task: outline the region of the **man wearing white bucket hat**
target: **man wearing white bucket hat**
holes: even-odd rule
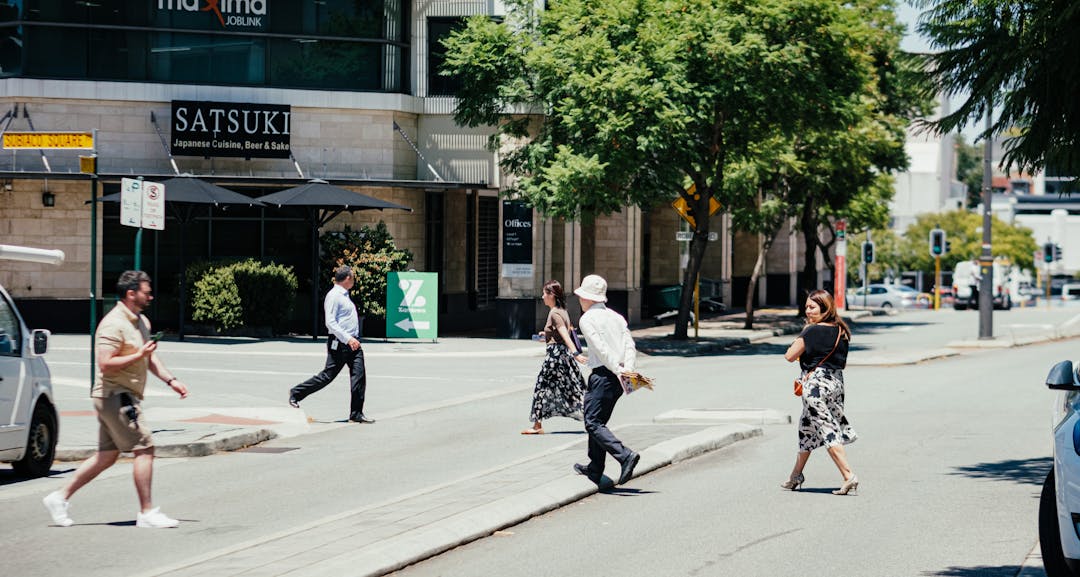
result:
[[[607,282],[599,275],[587,275],[574,292],[578,297],[584,313],[579,321],[579,327],[588,344],[588,357],[578,354],[578,361],[586,364],[591,370],[584,399],[584,419],[588,440],[588,465],[574,464],[574,470],[600,485],[605,465],[606,453],[610,453],[622,466],[616,485],[629,481],[640,458],[639,454],[624,446],[607,427],[607,423],[619,398],[623,393],[619,374],[634,371],[636,349],[625,318],[605,306]]]

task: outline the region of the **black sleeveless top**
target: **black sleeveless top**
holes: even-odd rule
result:
[[[802,370],[807,371],[814,369],[822,359],[832,351],[835,343],[837,347],[821,366],[830,369],[845,369],[849,343],[847,338],[841,338],[838,344],[836,344],[837,335],[840,330],[839,326],[831,326],[816,324],[812,324],[805,327],[799,336],[804,340],[805,350],[799,359]]]

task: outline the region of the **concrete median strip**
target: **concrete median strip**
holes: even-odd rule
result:
[[[339,514],[204,555],[181,565],[159,568],[148,575],[219,575],[262,574],[271,568],[274,574],[315,576],[381,576],[595,494],[601,489],[569,468],[573,458],[581,456],[581,442],[573,442],[564,447],[490,471],[412,493],[404,497]],[[635,478],[655,470],[762,434],[762,428],[739,423],[730,423],[706,428],[655,443],[642,450]],[[523,490],[514,488],[535,478],[537,484]],[[475,504],[477,494],[489,495],[491,499]],[[661,427],[665,425],[640,425],[638,430]],[[547,472],[536,479],[538,465]],[[610,488],[611,480],[605,477],[604,488]],[[398,521],[402,511],[407,511],[406,519]],[[386,511],[399,511],[399,515],[385,515]],[[493,481],[500,489],[492,490]]]

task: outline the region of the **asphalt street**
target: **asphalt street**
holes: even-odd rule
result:
[[[1035,542],[1035,479],[1049,467],[1049,408],[1053,396],[1041,386],[1046,368],[1075,349],[1075,341],[1001,350],[953,349],[951,357],[908,365],[898,355],[874,366],[855,363],[855,357],[944,350],[947,343],[977,336],[977,313],[916,311],[859,321],[849,371],[849,413],[863,438],[852,447],[852,460],[864,481],[860,496],[834,505],[835,472],[822,456],[811,460],[807,494],[791,495],[775,489],[789,469],[794,450],[793,425],[765,425],[763,435],[635,479],[624,491],[593,497],[505,531],[528,532],[535,523],[556,523],[526,541],[568,548],[567,535],[586,535],[573,522],[606,529],[594,532],[608,547],[597,563],[619,564],[628,526],[639,532],[647,519],[651,540],[674,539],[666,546],[641,550],[676,569],[655,574],[711,575],[714,567],[732,567],[722,574],[797,574],[794,551],[836,542],[831,568],[874,568],[859,575],[974,575],[949,568],[1020,566]],[[175,531],[130,533],[136,507],[129,466],[123,462],[72,500],[73,529],[50,528],[39,498],[64,483],[73,465],[60,462],[51,478],[19,482],[0,467],[0,553],[12,575],[70,575],[158,574],[201,556],[225,555],[240,564],[242,552],[273,541],[301,549],[323,542],[322,524],[379,505],[392,510],[404,497],[439,493],[458,480],[480,479],[509,465],[543,459],[572,476],[571,463],[585,454],[580,424],[563,418],[550,421],[547,436],[522,436],[542,347],[528,341],[461,340],[438,343],[365,343],[371,374],[367,412],[379,421],[373,425],[343,425],[348,396],[346,377],[304,402],[302,410],[313,422],[304,433],[265,443],[256,450],[185,459],[158,459],[154,501],[184,523]],[[638,393],[619,402],[612,424],[640,443],[648,445],[654,416],[678,409],[753,408],[797,415],[800,406],[789,390],[794,368],[779,357],[791,337],[779,337],[719,355],[697,357],[655,356],[641,359],[641,369],[659,382],[657,391]],[[165,362],[188,383],[193,395],[184,402],[164,394],[148,397],[149,406],[283,406],[290,386],[322,367],[323,344],[304,340],[256,344],[238,340],[230,344],[165,342],[162,347]],[[49,355],[64,412],[85,406],[86,338],[60,336]],[[995,315],[997,330],[1016,332],[1071,322],[1064,310],[1018,309]],[[469,548],[521,544],[501,533],[431,561],[457,563],[427,574],[482,574],[483,563]],[[895,550],[926,564],[898,572],[885,571]],[[714,543],[707,556],[682,554],[678,543]],[[138,555],[115,555],[117,542],[137,543]],[[866,561],[876,549],[882,564]],[[782,545],[752,546],[758,540]]]
[[[846,371],[848,415],[861,438],[849,447],[849,459],[861,481],[858,496],[836,497],[829,492],[840,484],[840,476],[825,453],[812,455],[804,489],[796,493],[780,490],[795,457],[795,431],[793,425],[770,425],[762,436],[656,472],[613,494],[599,494],[396,573],[402,577],[492,575],[528,577],[542,564],[545,573],[555,575],[759,575],[800,577],[806,575],[1015,577],[1036,542],[1036,510],[1041,483],[1050,466],[1050,406],[1055,396],[1042,385],[1043,370],[1058,360],[1077,356],[1076,341],[968,355],[906,367],[854,367]],[[796,411],[795,397],[780,405]],[[747,383],[737,387],[748,392],[756,385]],[[708,366],[710,359],[687,363]]]

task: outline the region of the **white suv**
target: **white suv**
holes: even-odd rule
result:
[[[50,333],[46,330],[29,331],[7,291],[0,285],[0,462],[11,462],[15,471],[26,476],[37,477],[47,475],[53,463],[58,436],[58,416],[53,399],[50,373],[43,356],[46,352]],[[59,259],[64,258],[59,251],[23,250],[19,247],[0,245],[0,259],[31,260],[37,262],[56,262],[55,259],[38,260],[44,252],[59,253]]]
[[[1047,577],[1080,577],[1080,378],[1071,361],[1063,361],[1054,366],[1047,377],[1046,384],[1049,388],[1060,391],[1053,415],[1054,464],[1043,485],[1040,501],[1038,519],[1040,543]]]

